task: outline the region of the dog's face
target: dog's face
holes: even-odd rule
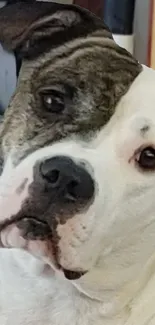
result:
[[[66,276],[71,279],[76,278],[96,267],[104,272],[107,263],[111,264],[123,263],[127,266],[135,265],[138,257],[140,268],[152,253],[155,245],[147,243],[147,238],[155,233],[155,204],[154,200],[155,190],[155,110],[155,93],[154,89],[155,73],[149,69],[143,69],[131,55],[115,44],[110,33],[100,20],[86,11],[76,7],[42,3],[38,2],[30,6],[17,4],[3,9],[0,15],[0,39],[7,46],[23,54],[23,61],[17,88],[6,114],[1,133],[1,154],[4,164],[0,182],[0,216],[3,228],[7,225],[10,230],[15,223],[21,236],[27,240],[46,245],[46,252],[53,267],[63,269]],[[0,239],[9,245],[8,236]],[[144,236],[140,246],[140,238],[142,231]],[[19,241],[15,240],[18,248]],[[114,259],[109,258],[113,253]]]

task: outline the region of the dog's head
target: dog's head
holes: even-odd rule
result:
[[[123,268],[124,275],[138,260],[140,268],[153,252],[155,244],[147,245],[147,237],[155,233],[155,205],[154,201],[155,189],[155,143],[154,139],[155,125],[155,93],[154,88],[155,72],[142,66],[125,50],[116,45],[110,32],[102,21],[87,11],[75,6],[36,2],[30,5],[28,2],[9,6],[0,11],[0,40],[8,49],[12,49],[22,56],[22,65],[16,91],[7,110],[1,132],[1,156],[4,166],[0,182],[0,215],[3,227],[8,223],[17,222],[24,238],[31,240],[47,240],[52,252],[51,263],[64,270],[66,277],[73,279],[95,268],[102,271],[118,272],[118,265]],[[142,231],[144,236],[140,245]]]

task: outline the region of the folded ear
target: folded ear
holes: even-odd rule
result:
[[[40,1],[33,2],[28,0],[24,2],[20,2],[5,7],[0,10],[0,41],[7,49],[14,50],[20,49],[21,52],[26,56],[31,56],[34,54],[42,52],[45,46],[47,47],[56,46],[70,38],[70,39],[87,34],[87,33],[97,29],[105,29],[107,32],[107,37],[113,38],[111,34],[101,20],[89,12],[79,7],[72,5],[66,5]]]

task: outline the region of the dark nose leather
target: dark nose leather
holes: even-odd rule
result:
[[[56,197],[59,197],[60,201],[65,201],[65,200],[73,202],[79,201],[84,202],[88,201],[93,197],[94,193],[94,182],[91,176],[88,172],[84,167],[77,164],[71,159],[67,157],[63,156],[56,156],[52,158],[45,161],[41,163],[40,168],[40,173],[42,178],[46,181],[47,185],[54,193]]]

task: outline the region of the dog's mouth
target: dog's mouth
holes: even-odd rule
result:
[[[3,231],[9,227],[15,225],[20,229],[22,235],[21,235],[25,240],[30,241],[35,241],[35,242],[39,241],[39,245],[46,241],[49,241],[52,248],[52,262],[54,266],[55,270],[58,270],[63,273],[66,279],[71,280],[77,280],[79,279],[87,273],[87,271],[75,270],[66,269],[60,264],[58,255],[57,246],[55,245],[55,241],[52,229],[51,229],[46,221],[43,221],[36,217],[31,217],[23,216],[25,217],[13,218],[11,220],[7,220],[7,221],[0,225],[0,232]],[[3,246],[3,244],[1,241],[1,246]]]
[[[79,279],[87,273],[87,271],[83,272],[85,271],[82,272],[82,271],[77,272],[79,271],[73,271],[62,268],[62,270],[66,279],[70,280],[74,281],[72,280],[77,280]]]

